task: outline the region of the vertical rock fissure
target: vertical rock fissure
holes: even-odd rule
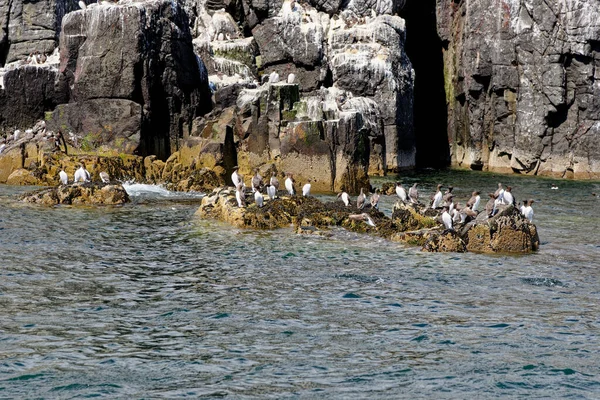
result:
[[[436,9],[436,0],[422,0],[407,3],[399,15],[406,20],[406,42],[405,49],[415,71],[414,96],[414,127],[416,142],[416,166],[420,168],[427,167],[440,168],[448,166],[450,162],[450,156],[447,132],[447,108],[444,87],[444,68],[442,50],[442,42],[437,34]]]

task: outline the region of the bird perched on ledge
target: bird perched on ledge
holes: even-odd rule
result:
[[[363,221],[367,223],[367,225],[371,226],[372,227],[376,227],[375,223],[367,213],[362,213],[360,214],[350,214],[348,217],[349,219],[359,221]]]

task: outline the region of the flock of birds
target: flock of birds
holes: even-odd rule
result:
[[[465,223],[476,218],[480,213],[479,207],[481,202],[480,191],[473,191],[471,196],[464,206],[454,202],[453,186],[448,186],[446,191],[442,193],[443,185],[438,184],[435,193],[431,195],[425,209],[432,209],[441,211],[441,219],[446,229],[452,229],[455,223]],[[486,204],[484,209],[487,216],[491,217],[497,214],[502,206],[512,205],[519,208],[523,216],[532,222],[534,213],[532,206],[535,200],[529,199],[517,204],[510,185],[504,188],[499,182],[496,191],[488,194],[489,199]],[[255,202],[258,207],[264,207],[265,197],[262,192],[265,191],[270,200],[276,199],[280,184],[274,171],[267,184],[263,183],[263,178],[257,169],[251,181],[251,187]],[[395,193],[401,202],[411,204],[423,204],[419,199],[418,183],[414,183],[408,190],[398,181],[395,185]],[[245,184],[242,176],[238,173],[239,167],[235,166],[231,178],[236,190],[236,198],[238,207],[242,208],[246,206]],[[381,195],[379,189],[375,189],[368,200],[365,192],[362,188],[356,200],[356,208],[362,211],[367,204],[377,209]],[[284,184],[286,192],[292,196],[297,194],[293,174],[287,172]],[[367,213],[360,214],[352,214],[348,217],[354,220],[361,220],[372,226],[376,225]],[[345,190],[337,194],[337,198],[343,202],[346,207],[350,206],[351,200],[349,195]],[[302,196],[309,196],[311,189],[311,180],[309,179],[302,187]]]
[[[73,183],[82,183],[91,182],[91,176],[90,172],[86,168],[85,163],[81,162],[79,168],[75,171]],[[69,182],[68,174],[62,169],[59,173],[60,180],[62,185],[67,185]],[[110,178],[107,172],[102,171],[99,175],[102,182],[105,183],[110,183]]]

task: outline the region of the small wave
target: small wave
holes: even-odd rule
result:
[[[552,286],[566,287],[567,285],[560,281],[556,279],[550,278],[523,278],[520,280],[524,283],[529,284],[535,286],[541,286],[554,287]]]
[[[123,187],[131,197],[139,197],[162,198],[200,198],[206,195],[204,193],[196,192],[176,192],[168,190],[160,185],[133,183],[123,183]]]

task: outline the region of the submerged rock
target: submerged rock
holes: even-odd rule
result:
[[[43,189],[36,192],[26,194],[21,198],[23,202],[34,203],[49,206],[61,204],[68,205],[118,205],[128,203],[130,200],[129,196],[121,184],[101,184],[91,183],[79,184],[62,185],[55,187]]]

